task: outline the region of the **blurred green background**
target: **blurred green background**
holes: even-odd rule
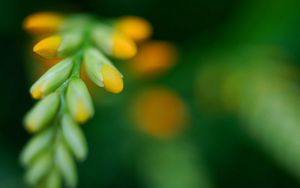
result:
[[[22,19],[33,12],[48,10],[66,12],[83,12],[106,17],[116,17],[124,15],[135,15],[144,17],[151,22],[154,28],[153,40],[166,40],[175,44],[179,52],[178,64],[162,76],[146,80],[135,80],[125,79],[125,91],[119,95],[106,94],[100,89],[95,92],[102,92],[101,97],[96,99],[96,116],[83,127],[89,144],[89,155],[86,161],[78,165],[79,173],[79,187],[128,188],[224,188],[283,187],[287,188],[300,187],[300,94],[299,90],[300,74],[299,70],[300,54],[300,2],[296,0],[255,0],[251,1],[223,0],[92,0],[79,1],[63,0],[58,1],[11,0],[0,2],[0,23],[1,57],[0,80],[1,89],[0,96],[0,187],[7,188],[27,187],[22,180],[23,172],[18,161],[20,151],[30,137],[22,127],[22,117],[34,103],[28,92],[31,82],[29,75],[33,74],[26,66],[29,37],[22,29]],[[141,132],[130,119],[127,112],[132,105],[132,101],[138,92],[154,85],[168,87],[178,95],[188,108],[189,118],[188,124],[177,136],[170,138],[157,138]]]

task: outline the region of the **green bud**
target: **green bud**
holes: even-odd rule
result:
[[[111,52],[112,48],[112,42],[111,37],[112,39],[112,33],[114,32],[112,28],[105,25],[99,24],[93,28],[91,36],[93,41],[97,47],[104,51],[105,52]]]
[[[45,176],[52,166],[52,156],[50,152],[45,152],[37,158],[34,162],[29,168],[29,169],[26,174],[25,177],[27,183],[32,186],[37,184],[42,177]]]
[[[20,161],[21,159],[21,164],[25,166],[28,166],[38,154],[45,150],[50,144],[54,136],[54,131],[52,128],[48,128],[50,129],[45,130],[37,135],[31,139],[24,149],[21,154]]]
[[[97,85],[101,87],[105,86],[104,85],[103,82],[103,78],[101,72],[101,66],[103,63],[110,64],[112,63],[98,50],[94,48],[90,48],[86,50],[84,54],[84,64],[88,75],[91,80]]]
[[[63,34],[62,37],[62,42],[59,48],[58,49],[58,56],[60,57],[64,57],[71,54],[73,52],[79,48],[82,43],[83,39],[82,34],[81,32],[68,32],[70,33]]]
[[[69,152],[67,147],[62,143],[61,143],[57,146],[56,151],[56,164],[58,167],[67,184],[68,187],[75,187],[77,183],[77,176],[76,167],[72,158],[72,157]]]
[[[57,111],[58,111],[60,100],[58,93],[52,93],[37,103],[29,112],[25,117],[25,125],[26,129],[30,132],[36,132],[40,130],[45,127],[45,126],[51,122],[55,116]]]
[[[69,147],[74,154],[77,159],[79,160],[83,160],[86,158],[88,150],[87,147],[87,143],[83,133],[81,129],[71,118],[68,114],[67,114],[63,116],[62,121],[62,129],[63,135]]]
[[[82,80],[78,78],[73,78],[70,82],[67,91],[66,98],[67,104],[72,116],[76,121],[82,123],[86,121],[93,116],[94,112],[92,101],[91,97],[86,86]]]
[[[41,77],[36,81],[32,87],[31,86],[30,92],[33,98],[38,99],[52,92],[65,82],[66,80],[70,74],[73,66],[72,60],[68,58],[62,61],[55,65],[51,68]]]
[[[59,172],[57,168],[54,167],[51,171],[47,177],[47,178],[45,182],[45,188],[60,188],[62,187],[61,183],[62,185],[61,177]]]

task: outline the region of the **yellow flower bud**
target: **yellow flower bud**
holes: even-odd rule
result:
[[[131,16],[127,16],[119,19],[116,24],[116,28],[123,33],[135,41],[140,41],[145,39],[149,37],[152,33],[152,28],[150,24],[144,19],[139,17]]]
[[[54,117],[59,107],[60,99],[59,101],[59,96],[57,93],[53,93],[47,96],[35,105],[33,109],[26,115],[25,120],[25,125],[26,129],[30,132],[36,132],[40,130],[46,126]]]
[[[71,59],[66,59],[58,63],[51,68],[41,77],[34,83],[30,90],[32,97],[36,99],[42,98],[44,96],[48,94],[56,89],[67,79],[71,72],[73,65],[72,67],[73,64]]]
[[[108,91],[112,92],[113,93],[118,93],[122,91],[123,89],[123,82],[122,75],[112,64],[107,58],[96,49],[94,48],[90,48],[85,51],[84,58],[85,67],[88,75],[91,80],[96,84],[101,87],[103,87]]]
[[[39,13],[36,13],[29,16],[24,20],[23,25],[24,29],[29,32],[35,34],[43,34],[52,33],[58,30],[59,26],[61,25],[63,21],[63,17],[60,15],[55,13],[47,12],[43,12]]]
[[[109,61],[106,57],[102,55],[100,51],[94,48],[88,48],[84,53],[84,63],[87,75],[93,82],[94,83],[99,86],[101,87],[105,86],[103,84],[103,80],[102,76],[99,71],[102,63]]]
[[[112,52],[111,52],[114,57],[121,59],[127,59],[131,58],[136,54],[137,50],[136,44],[129,38],[119,33],[115,33],[112,37]]]
[[[101,69],[101,74],[103,78],[104,88],[108,91],[112,92],[113,93],[120,93],[123,89],[123,81],[122,76],[112,65],[108,64],[102,64]]]
[[[33,49],[34,52],[45,58],[52,58],[57,57],[58,48],[60,47],[62,40],[62,38],[61,37],[57,35],[53,35],[53,36],[48,37],[42,40],[35,45]]]
[[[78,78],[75,78],[70,81],[67,92],[66,101],[72,116],[77,122],[82,123],[86,122],[87,120],[93,116],[94,112],[93,106],[92,104],[92,100],[90,96],[86,86],[82,80]]]

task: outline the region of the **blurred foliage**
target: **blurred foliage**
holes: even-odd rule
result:
[[[41,1],[23,1],[13,0],[1,2],[0,11],[1,64],[0,75],[0,83],[2,87],[0,94],[1,105],[0,112],[1,121],[0,142],[0,187],[12,188],[25,186],[22,180],[22,171],[18,163],[18,155],[22,147],[29,137],[22,128],[22,116],[33,104],[27,92],[35,73],[26,64],[29,43],[21,28],[22,18],[35,11],[46,10],[69,12],[85,12],[101,16],[137,15],[145,17],[154,25],[154,40],[166,40],[175,44],[178,49],[179,59],[175,66],[170,68],[162,75],[148,79],[138,79],[130,76],[129,70],[125,75],[125,91],[119,95],[112,95],[96,89],[92,92],[97,103],[95,118],[83,127],[89,144],[89,158],[79,166],[80,183],[78,187],[128,187],[132,188],[149,187],[161,188],[180,187],[232,187],[281,187],[291,188],[300,186],[300,167],[299,138],[300,134],[299,103],[300,22],[299,8],[300,2],[296,0],[256,0],[252,1],[216,0],[189,0],[183,1],[175,0],[133,0]],[[166,86],[175,92],[185,104],[188,109],[190,119],[185,129],[177,136],[166,139],[153,137],[138,129],[134,122],[129,118],[131,105],[137,93],[154,85]]]

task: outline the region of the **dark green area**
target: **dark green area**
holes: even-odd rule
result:
[[[19,153],[29,137],[22,125],[22,117],[34,103],[27,92],[30,85],[25,65],[28,41],[29,36],[22,30],[22,20],[26,15],[38,11],[49,10],[67,12],[82,12],[107,17],[116,17],[124,15],[136,15],[144,17],[152,23],[155,31],[153,39],[167,40],[176,44],[180,52],[179,64],[165,75],[157,79],[131,86],[120,96],[108,96],[108,100],[112,100],[113,104],[97,105],[96,117],[83,127],[89,144],[89,155],[86,161],[79,164],[79,187],[128,188],[159,188],[148,184],[149,173],[153,171],[151,163],[157,155],[163,158],[170,155],[163,153],[165,147],[167,151],[176,153],[176,142],[184,142],[183,146],[190,145],[192,151],[178,148],[179,153],[186,152],[187,157],[178,157],[178,162],[170,162],[170,167],[179,164],[174,170],[179,171],[188,165],[185,159],[199,168],[199,179],[205,181],[202,187],[239,188],[284,188],[293,188],[300,187],[300,175],[289,167],[285,167],[286,163],[275,157],[273,149],[266,149],[269,145],[253,136],[259,128],[249,131],[244,125],[251,121],[252,116],[245,117],[239,110],[229,113],[222,110],[218,101],[218,89],[210,89],[220,82],[207,82],[207,90],[212,90],[210,94],[217,106],[199,103],[196,91],[198,87],[198,76],[211,62],[206,60],[225,56],[230,58],[216,65],[222,70],[225,66],[229,71],[240,64],[250,64],[257,61],[230,60],[241,54],[244,50],[252,54],[248,47],[257,51],[267,48],[278,49],[280,53],[275,52],[273,56],[280,56],[281,51],[288,61],[283,62],[299,68],[300,56],[300,2],[296,0],[256,0],[252,1],[224,0],[90,0],[83,1],[58,0],[53,1],[11,0],[0,2],[0,50],[1,54],[0,85],[0,188],[14,188],[25,187],[21,177],[23,172],[18,161]],[[173,142],[162,143],[163,141],[142,137],[127,119],[126,114],[130,100],[138,89],[153,84],[162,84],[177,91],[190,108],[191,121],[189,127],[182,137]],[[167,169],[167,165],[157,165],[156,176],[166,176],[165,181],[174,181],[185,175],[179,173],[169,174],[158,167],[163,166]],[[291,152],[292,158],[300,162],[300,155],[296,156],[296,152]],[[274,116],[280,122],[285,122],[285,116]],[[259,125],[259,119],[254,119],[256,127],[262,127],[266,124]],[[190,152],[194,152],[195,160],[190,160]],[[289,80],[298,89],[300,79],[295,83]],[[300,100],[298,90],[293,93]],[[185,188],[194,188],[189,183]],[[269,79],[270,84],[278,81]],[[290,150],[300,150],[299,146]],[[290,146],[283,145],[281,150]],[[262,118],[262,122],[270,122]],[[267,112],[272,113],[272,107]],[[300,121],[295,123],[300,127]],[[147,152],[153,154],[145,156]],[[243,86],[250,82],[244,82]]]

